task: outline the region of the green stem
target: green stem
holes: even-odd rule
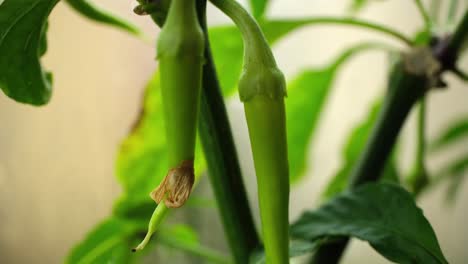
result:
[[[426,149],[425,133],[426,125],[426,113],[427,101],[426,96],[425,96],[421,98],[419,107],[418,116],[418,126],[417,128],[418,138],[417,153],[416,158],[418,166],[421,168],[425,167],[424,165],[424,161]]]
[[[261,61],[247,61],[244,63],[260,63],[266,65],[272,65],[276,66],[276,63],[266,40],[259,26],[245,9],[234,0],[210,0],[213,4],[233,20],[238,27],[242,34],[244,42],[244,58],[253,59],[260,59]]]
[[[276,20],[272,23],[284,23],[293,25],[296,24],[302,25],[305,24],[309,25],[316,24],[333,24],[347,26],[352,26],[366,29],[381,33],[396,39],[402,42],[408,46],[413,46],[414,42],[403,34],[395,30],[384,25],[381,25],[353,18],[347,18],[325,17],[312,17],[314,18],[309,18],[290,20]]]
[[[382,173],[381,173],[395,143],[399,133],[411,109],[418,99],[422,97],[427,88],[428,82],[423,72],[416,72],[404,63],[400,62],[395,67],[390,79],[389,90],[370,138],[366,144],[365,148],[351,173],[350,178],[349,189],[366,183],[378,180]],[[347,238],[340,241],[320,247],[314,256],[313,263],[338,263],[350,238]],[[414,56],[420,59],[404,59],[410,61],[424,61],[425,56],[420,58],[418,54]],[[328,254],[333,251],[332,257]],[[424,69],[427,67],[420,67]]]
[[[415,163],[412,171],[408,179],[408,183],[415,197],[426,187],[429,181],[425,164],[426,142],[425,138],[426,120],[426,109],[427,101],[426,96],[423,96],[420,101],[418,110],[417,137],[417,143],[416,150]]]
[[[426,32],[431,32],[432,23],[428,12],[427,12],[422,3],[421,0],[414,0],[415,3],[424,21],[425,27]]]
[[[133,252],[141,250],[145,248],[146,246],[150,241],[152,236],[157,230],[163,220],[166,216],[169,211],[167,207],[163,204],[165,203],[160,203],[156,208],[153,213],[149,222],[147,232],[143,240],[137,247],[132,250]]]
[[[206,62],[203,69],[203,84],[200,109],[199,131],[201,140],[208,166],[210,180],[215,194],[226,234],[234,259],[236,263],[248,263],[250,255],[260,244],[259,238],[256,231],[243,182],[240,168],[228,118],[210,49],[208,38],[205,12],[206,0],[199,0],[197,4],[198,10],[199,20],[204,31],[206,40],[205,53]]]
[[[457,77],[464,81],[468,81],[468,74],[460,69],[461,68],[455,67],[452,71]]]

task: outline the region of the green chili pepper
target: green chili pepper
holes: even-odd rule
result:
[[[190,195],[195,179],[193,166],[199,103],[201,88],[202,67],[204,60],[204,36],[197,17],[195,6],[195,0],[172,0],[166,20],[159,36],[157,57],[159,61],[159,65],[164,118],[165,122],[169,165],[170,170],[161,184],[151,193],[151,197],[157,202],[158,206],[150,221],[148,233],[144,240],[135,250],[142,249],[155,231],[161,220],[167,212],[167,208],[176,208],[182,206]]]
[[[128,22],[94,6],[90,1],[86,0],[67,0],[66,2],[75,10],[84,16],[92,20],[102,23],[110,25],[115,26],[132,34],[137,35],[141,35],[140,30],[135,26]]]
[[[266,258],[266,262],[270,264],[282,264],[289,263],[289,238],[288,215],[289,193],[289,173],[287,147],[284,98],[286,94],[286,88],[284,76],[278,68],[276,62],[261,30],[255,21],[237,2],[229,0],[212,0],[211,2],[229,16],[238,26],[244,38],[244,65],[239,84],[239,95],[244,104],[245,114],[248,126],[257,179],[262,228]]]

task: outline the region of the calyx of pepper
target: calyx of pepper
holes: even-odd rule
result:
[[[191,193],[194,182],[194,166],[193,160],[185,160],[178,166],[174,168],[170,169],[168,173],[160,185],[154,190],[150,193],[150,197],[158,204],[162,202],[169,208],[178,208],[185,204]]]
[[[241,101],[246,102],[258,95],[265,96],[272,99],[280,99],[287,96],[285,78],[282,72],[274,65],[269,66],[251,62],[249,65],[245,65],[239,81],[239,93]]]

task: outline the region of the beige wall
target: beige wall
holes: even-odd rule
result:
[[[45,107],[37,108],[15,103],[0,95],[0,118],[2,126],[0,130],[0,263],[14,264],[31,263],[60,263],[70,246],[80,240],[89,228],[109,213],[111,204],[120,192],[113,173],[115,153],[119,143],[134,120],[142,93],[142,88],[156,66],[153,45],[132,38],[124,33],[90,23],[72,12],[61,2],[52,15],[49,36],[49,51],[44,61],[46,66],[54,72],[54,94],[51,103]],[[294,187],[291,199],[291,217],[295,219],[303,209],[315,206],[317,198],[328,178],[339,165],[338,155],[346,133],[365,113],[371,101],[381,92],[385,76],[385,55],[375,52],[369,52],[358,57],[349,64],[338,78],[317,137],[315,148],[311,149],[309,161],[312,165],[307,177],[300,186]],[[307,27],[296,32],[275,47],[278,63],[289,77],[306,67],[322,65],[346,46],[364,39],[385,40],[393,44],[399,44],[375,34],[353,29],[328,26],[324,27]],[[452,208],[443,203],[443,187],[422,197],[420,203],[438,235],[442,248],[451,263],[463,263],[468,256],[464,246],[468,243],[468,231],[463,220],[467,219],[468,186],[463,185],[464,191]],[[468,112],[466,101],[468,90],[450,75],[446,77],[453,85],[450,90],[434,92],[429,101],[429,135],[434,136],[440,126],[459,113]],[[394,0],[372,5],[362,13],[362,17],[390,25],[408,34],[413,33],[422,23],[410,0]],[[270,16],[282,16],[341,15],[344,9],[344,0],[311,0],[280,1],[273,1]],[[248,139],[241,105],[236,99],[228,103],[239,149],[248,150]],[[134,16],[131,11],[129,1],[102,0],[101,4],[127,17],[153,35],[158,31],[147,18]],[[363,243],[354,242],[344,263],[388,263]],[[413,121],[405,129],[404,145],[401,158],[405,170],[410,164],[413,146]],[[256,209],[254,178],[250,155],[243,155],[242,165],[249,185],[249,195]],[[449,157],[462,152],[466,145],[431,161],[430,168],[436,167]],[[228,21],[211,8],[210,22],[216,23]],[[468,69],[468,60],[462,62]]]

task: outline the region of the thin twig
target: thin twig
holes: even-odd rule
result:
[[[424,20],[426,32],[431,32],[432,24],[429,14],[422,3],[421,0],[414,0],[415,3],[420,13]]]

